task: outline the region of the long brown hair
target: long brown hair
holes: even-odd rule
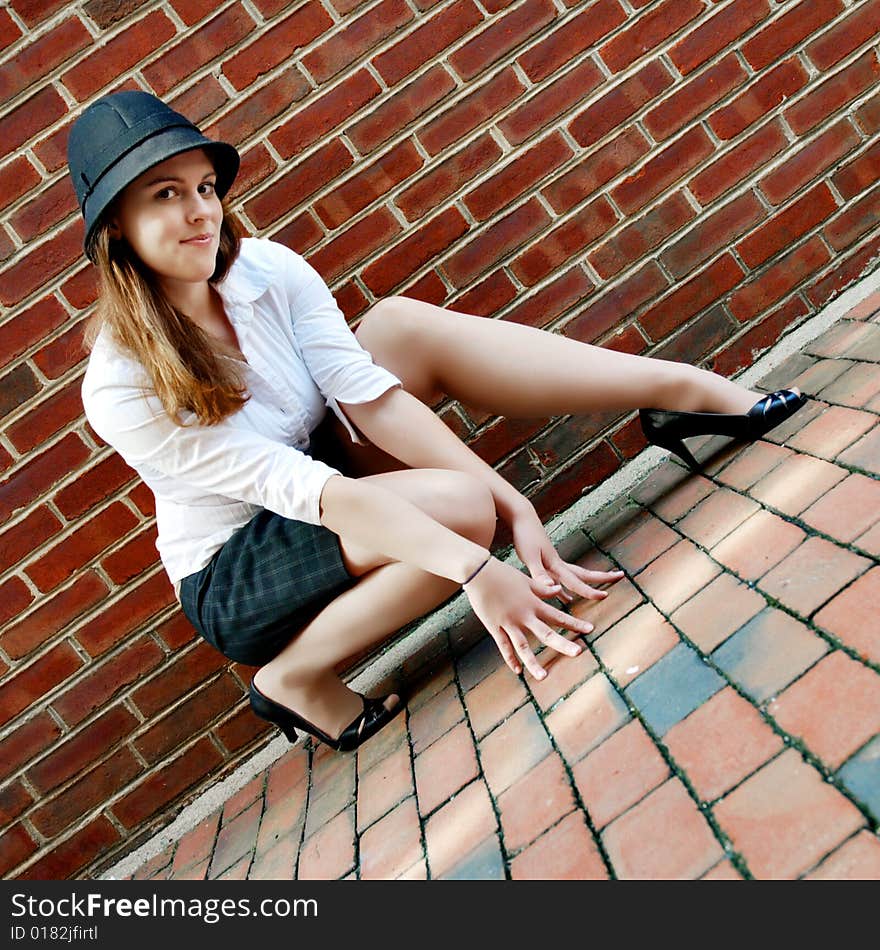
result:
[[[99,276],[99,298],[97,308],[86,329],[86,346],[91,348],[102,326],[106,326],[116,343],[143,365],[166,412],[177,424],[181,424],[181,410],[193,411],[201,424],[215,424],[241,408],[249,396],[232,360],[220,358],[205,332],[167,300],[143,263],[126,242],[110,237],[110,215],[105,215],[105,221],[95,233],[93,255]],[[241,227],[224,205],[216,267],[209,281],[218,282],[226,275],[240,249]]]

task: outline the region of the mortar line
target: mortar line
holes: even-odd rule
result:
[[[704,651],[680,629],[678,625],[671,619],[671,615],[657,605],[650,596],[637,582],[638,574],[629,579],[646,599],[674,629],[681,642],[686,644],[697,654],[701,661],[711,668],[717,674],[757,711],[760,716],[783,741],[784,745],[796,748],[803,758],[821,775],[824,780],[835,788],[842,794],[860,811],[870,827],[875,831],[880,825],[880,820],[874,817],[866,806],[862,804],[851,790],[837,777],[836,773],[839,769],[833,770],[822,761],[806,744],[804,740],[784,730],[767,708],[763,708],[768,700],[757,701],[729,674],[712,659],[712,654]],[[782,688],[787,689],[812,670],[827,657],[832,653],[823,654]],[[723,793],[722,799],[727,797],[732,791],[746,780],[748,776]],[[619,563],[609,551],[604,548],[599,549],[615,562]],[[716,578],[712,578],[705,586],[694,592],[693,596],[708,587]],[[703,812],[702,801],[697,795],[695,799]],[[737,631],[733,631],[730,636],[733,636],[747,624],[743,624]],[[688,714],[689,715],[706,703],[702,703]],[[655,741],[658,745],[663,741],[659,736]],[[615,680],[614,682],[619,692],[626,687],[618,687]],[[723,572],[727,572],[727,568],[720,564]],[[597,661],[601,662],[595,650],[594,651]],[[705,808],[711,808],[711,804],[707,802]],[[652,738],[656,734],[651,730]],[[845,761],[850,761],[851,755]],[[759,768],[765,766],[765,761]],[[722,800],[716,798],[716,802]],[[859,754],[856,751],[853,755]],[[864,742],[860,748],[866,744]],[[843,762],[840,767],[844,766]],[[592,650],[592,642],[590,645]]]

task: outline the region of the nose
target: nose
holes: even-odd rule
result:
[[[211,195],[204,195],[195,189],[190,195],[186,206],[187,216],[190,221],[199,221],[204,219],[210,217],[214,209],[214,203]]]

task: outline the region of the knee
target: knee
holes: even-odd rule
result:
[[[379,301],[364,316],[355,333],[360,345],[371,354],[375,362],[400,377],[405,389],[427,405],[433,406],[445,395],[437,378],[435,354],[436,347],[431,338],[431,322],[419,302],[401,296],[392,296]]]
[[[410,346],[418,336],[421,322],[415,312],[411,301],[401,296],[390,296],[379,301],[370,308],[360,322],[355,334],[362,346],[372,352],[376,349],[386,349],[390,346],[405,347]]]
[[[446,506],[450,513],[453,530],[472,541],[488,548],[495,535],[497,518],[494,499],[488,487],[475,477],[463,472],[449,471]]]

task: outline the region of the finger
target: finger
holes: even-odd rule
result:
[[[543,610],[537,614],[545,621],[556,626],[561,626],[576,633],[590,634],[593,630],[595,625],[588,621],[557,609],[547,604],[543,604]]]
[[[567,657],[576,657],[583,653],[583,648],[578,642],[571,640],[555,631],[552,636],[548,638],[547,647]]]
[[[577,565],[570,565],[568,566],[578,573],[584,581],[591,584],[614,583],[625,577],[625,572],[619,569],[608,571],[600,571],[583,568]]]
[[[540,550],[540,566],[536,573],[549,582],[549,584],[557,587],[561,586],[557,568],[564,563],[555,548],[551,546],[547,549]]]
[[[533,633],[548,647],[558,652],[570,657],[578,656],[582,651],[581,645],[562,636],[556,631],[538,618],[529,626]]]
[[[561,597],[563,589],[561,584],[557,583],[550,585],[530,579],[530,586],[533,593],[538,597],[545,600],[555,597]]]
[[[491,633],[498,649],[506,665],[518,676],[521,672],[521,666],[517,658],[516,653],[509,638],[502,629],[497,633]]]
[[[574,565],[567,562],[554,550],[545,553],[544,560],[546,573],[550,576],[564,588],[566,588],[582,597],[591,597],[596,598],[599,592],[585,583],[582,576],[583,570]]]
[[[625,574],[622,570],[606,571],[596,571],[587,569],[575,564],[564,562],[561,568],[557,573],[563,583],[569,586],[568,579],[575,576],[582,584],[582,588],[575,588],[581,596],[590,599],[604,599],[608,594],[608,590],[597,590],[591,584],[610,584],[615,583],[623,578]]]
[[[543,667],[531,649],[525,635],[520,631],[512,629],[510,630],[505,630],[517,654],[522,662],[524,668],[530,672],[534,678],[540,680],[545,678],[547,674]]]
[[[530,576],[530,581],[532,589],[538,596],[543,597],[553,596],[557,595],[562,586],[559,583],[542,565],[538,566],[529,565],[528,568]]]
[[[593,600],[599,600],[603,599],[609,595],[607,591],[597,589],[588,584],[576,573],[571,569],[571,565],[565,564],[564,561],[557,574],[565,588],[583,598]]]

